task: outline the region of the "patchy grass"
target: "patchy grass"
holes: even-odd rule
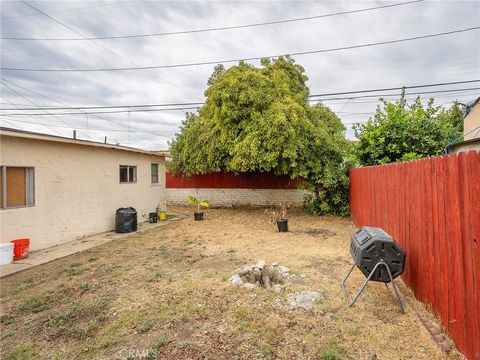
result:
[[[346,349],[338,344],[335,340],[331,339],[332,340],[329,340],[327,344],[317,355],[317,359],[322,360],[345,360],[346,358],[346,353],[347,353]]]
[[[136,233],[89,250],[18,273],[3,279],[0,300],[2,311],[1,324],[0,359],[108,359],[112,358],[191,359],[318,359],[322,360],[411,358],[418,359],[445,359],[410,308],[405,315],[400,315],[391,297],[382,284],[372,283],[353,308],[346,307],[338,282],[350,264],[349,239],[355,228],[349,220],[332,217],[314,217],[293,209],[289,215],[290,233],[278,233],[262,209],[209,209],[205,221],[196,223],[191,217],[141,234]],[[281,293],[257,289],[251,292],[231,287],[227,282],[233,270],[261,259],[288,266],[292,272],[305,274],[308,278],[287,283]],[[304,290],[316,290],[322,295],[312,311],[290,311],[287,293]],[[355,271],[348,288],[353,292],[364,277]],[[448,357],[456,358],[455,352]]]

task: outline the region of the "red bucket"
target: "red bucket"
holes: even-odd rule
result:
[[[14,244],[14,255],[13,260],[18,260],[28,258],[29,254],[29,246],[30,240],[26,238],[25,239],[21,239],[11,240],[10,242]]]

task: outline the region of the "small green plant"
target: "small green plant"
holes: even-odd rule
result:
[[[90,287],[89,283],[83,283],[79,285],[79,289],[82,294],[86,292],[90,289]]]
[[[341,346],[337,344],[335,340],[331,339],[326,345],[316,356],[318,360],[341,360],[346,359],[346,350]]]
[[[33,313],[37,313],[47,309],[48,305],[46,304],[45,297],[35,296],[29,298],[24,301],[19,305],[19,309],[23,311],[28,311]]]
[[[151,320],[145,320],[136,326],[136,330],[140,333],[145,333],[149,331],[152,327],[153,325],[153,321]]]
[[[36,347],[34,343],[30,342],[26,342],[22,344],[15,347],[9,355],[5,357],[5,360],[20,360],[37,359]]]
[[[186,314],[182,314],[184,315],[181,315],[180,320],[184,323],[188,322],[189,319],[187,315]]]
[[[206,208],[209,206],[209,202],[206,200],[200,201],[196,198],[192,196],[189,196],[189,203],[192,204],[196,204],[197,206],[197,212],[200,212],[202,207]]]
[[[2,339],[14,336],[15,334],[15,332],[11,329],[10,329],[6,331],[1,338]]]
[[[154,341],[151,345],[150,350],[149,348],[147,359],[152,359],[157,357],[160,349],[168,344],[168,340],[166,336],[162,335]]]

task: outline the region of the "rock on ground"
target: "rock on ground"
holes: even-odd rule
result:
[[[255,288],[255,284],[250,283],[246,283],[242,286],[245,290],[249,290],[249,291],[254,289]]]
[[[238,274],[234,274],[229,280],[230,284],[234,286],[240,286],[243,282],[239,275]]]
[[[311,310],[313,307],[315,302],[320,298],[320,294],[315,291],[304,291],[302,292],[292,293],[288,294],[288,299],[290,303],[292,309],[299,309],[299,308],[307,310]]]

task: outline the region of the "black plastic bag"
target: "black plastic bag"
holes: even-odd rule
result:
[[[120,208],[116,210],[115,223],[115,233],[127,233],[137,231],[137,214],[136,209],[131,207],[126,208]]]

